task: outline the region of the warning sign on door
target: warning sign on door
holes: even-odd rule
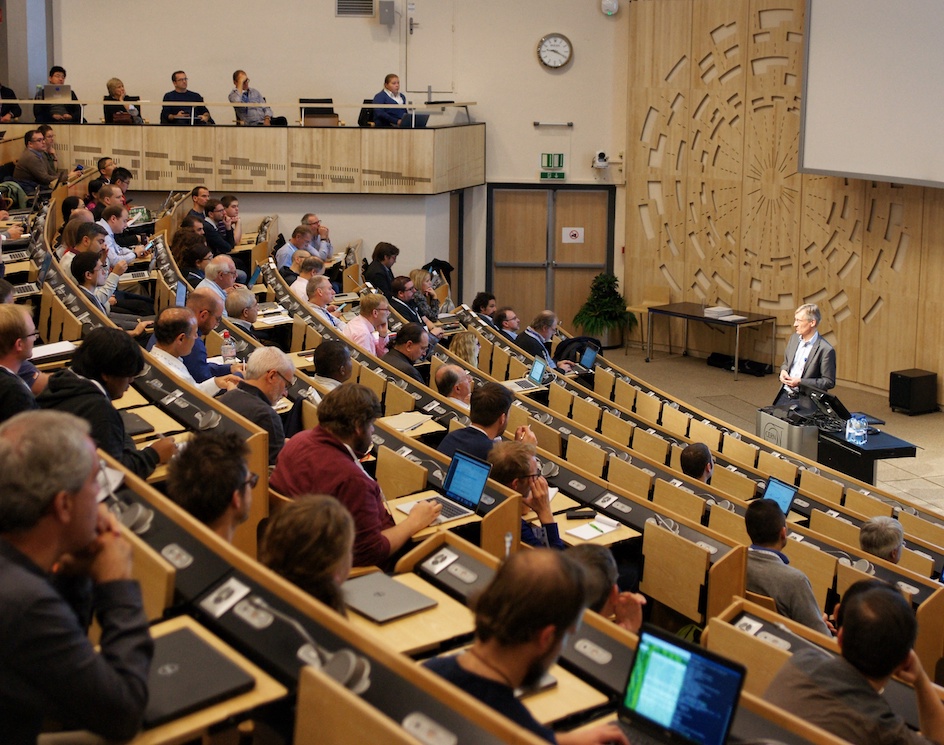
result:
[[[562,243],[580,244],[584,243],[584,228],[580,227],[564,227],[562,230]]]

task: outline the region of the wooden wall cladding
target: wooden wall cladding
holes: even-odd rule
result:
[[[627,137],[628,167],[626,226],[627,263],[624,284],[629,300],[640,298],[647,283],[669,285],[673,301],[704,301],[777,316],[780,352],[792,330],[793,309],[805,302],[816,302],[824,313],[820,330],[837,348],[838,378],[887,390],[889,371],[916,366],[939,372],[944,366],[944,301],[937,286],[944,270],[944,197],[942,190],[800,174],[798,168],[805,0],[638,0],[631,4]],[[692,328],[691,347],[701,352],[728,351],[721,332]],[[765,361],[770,338],[752,335],[744,355]],[[939,376],[939,401],[943,398],[944,376]]]

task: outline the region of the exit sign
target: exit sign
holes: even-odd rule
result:
[[[561,169],[564,165],[564,157],[563,153],[542,153],[541,158],[541,165],[542,169]]]
[[[562,171],[549,172],[545,171],[540,173],[540,180],[557,180],[561,181],[565,180],[566,174]]]

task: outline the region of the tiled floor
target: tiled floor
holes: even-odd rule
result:
[[[755,432],[755,413],[758,408],[770,404],[776,394],[777,383],[773,375],[760,378],[741,374],[736,382],[731,372],[707,366],[705,359],[655,352],[651,362],[645,363],[644,352],[634,347],[627,350],[607,350],[606,356],[655,387],[733,425],[751,432]],[[887,422],[879,428],[918,446],[917,457],[879,461],[876,474],[877,486],[893,496],[908,500],[944,515],[944,413],[933,413],[915,416],[894,412],[889,408],[887,394],[867,391],[840,384],[833,391],[850,411],[865,411]]]

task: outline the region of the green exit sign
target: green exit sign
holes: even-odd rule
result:
[[[564,165],[564,157],[563,153],[542,153],[541,158],[541,165],[542,169],[561,169]]]
[[[557,180],[561,181],[565,180],[566,174],[562,171],[555,172],[540,172],[540,180]]]

